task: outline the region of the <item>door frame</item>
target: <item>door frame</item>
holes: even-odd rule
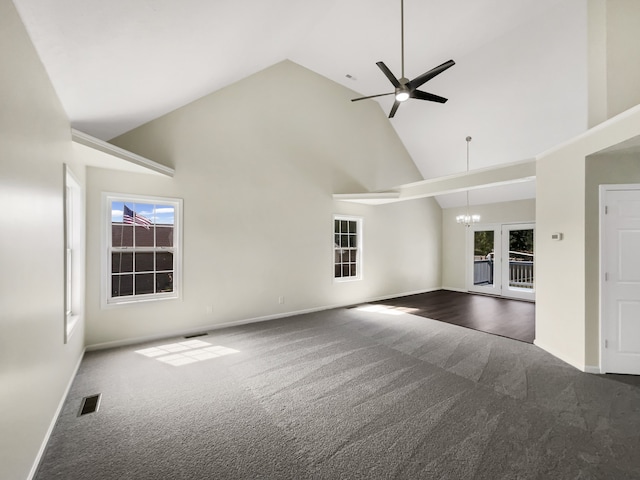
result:
[[[509,278],[508,267],[508,253],[506,266],[503,258],[505,249],[508,252],[508,236],[505,240],[503,233],[506,228],[516,227],[516,229],[533,229],[534,233],[534,250],[535,248],[535,221],[522,221],[520,222],[507,222],[480,224],[475,224],[468,226],[466,234],[466,252],[465,256],[466,288],[468,292],[486,294],[504,298],[515,299],[530,301],[535,301],[535,286],[532,292],[521,292],[510,290],[504,287],[504,280]],[[477,231],[486,231],[489,230],[494,230],[494,283],[493,287],[477,286],[473,284],[474,272],[474,263],[472,260],[474,256],[474,233]],[[534,264],[534,283],[535,281],[535,262]]]
[[[605,297],[605,274],[607,270],[606,255],[605,251],[606,241],[605,221],[606,201],[606,196],[608,192],[615,191],[640,190],[640,184],[601,184],[599,187],[599,252],[598,264],[599,268],[598,276],[599,324],[599,370],[603,374],[608,372],[605,343],[606,339],[606,331],[608,326],[606,312],[609,299]]]

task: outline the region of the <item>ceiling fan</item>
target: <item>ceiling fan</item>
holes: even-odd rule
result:
[[[393,118],[397,110],[401,103],[411,98],[430,101],[440,103],[445,103],[448,99],[417,89],[425,83],[454,65],[455,61],[449,60],[434,68],[411,80],[405,78],[404,73],[404,10],[403,6],[404,0],[401,0],[401,54],[402,76],[398,80],[382,60],[376,63],[395,88],[394,92],[379,94],[352,99],[352,102],[383,96],[391,95],[395,95],[395,100],[393,105],[389,114],[389,118]]]

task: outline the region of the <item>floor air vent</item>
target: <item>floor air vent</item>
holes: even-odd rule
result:
[[[186,339],[194,338],[196,337],[207,336],[208,334],[207,332],[203,332],[201,333],[197,333],[185,336],[183,337]]]
[[[101,394],[94,395],[88,396],[82,399],[81,407],[78,416],[80,416],[96,412],[99,407],[101,396]]]

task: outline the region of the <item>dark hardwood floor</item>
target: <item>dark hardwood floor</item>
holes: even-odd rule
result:
[[[408,313],[481,331],[529,343],[533,343],[535,336],[535,304],[530,302],[443,290],[401,297],[378,302],[376,304],[410,309]]]

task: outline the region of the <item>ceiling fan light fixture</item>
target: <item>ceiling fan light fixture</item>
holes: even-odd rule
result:
[[[409,99],[410,95],[409,91],[408,90],[398,89],[395,95],[395,99],[399,102],[403,102]]]

